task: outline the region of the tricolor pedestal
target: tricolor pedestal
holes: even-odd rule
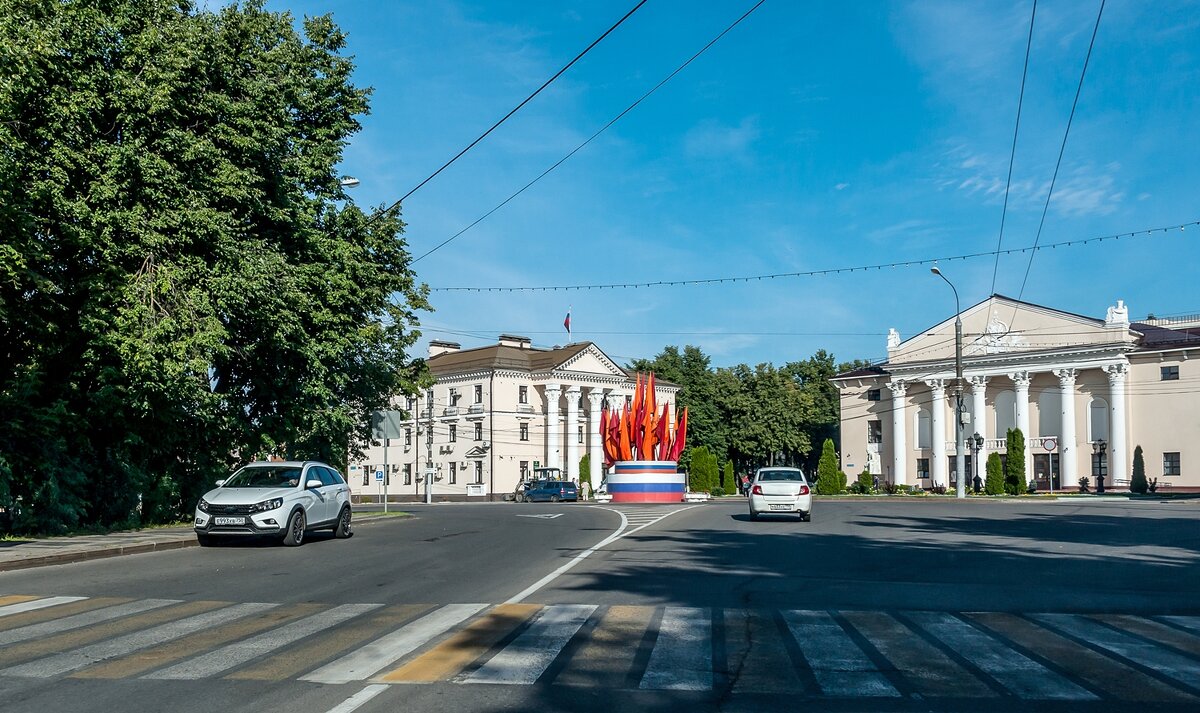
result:
[[[686,489],[686,474],[677,472],[677,463],[673,461],[625,461],[615,463],[613,471],[607,476],[607,491],[612,497],[613,502],[639,503],[662,502],[678,503],[683,500]]]

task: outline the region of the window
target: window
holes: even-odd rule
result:
[[[1161,374],[1161,380],[1179,380],[1179,368],[1177,364],[1173,366],[1163,366],[1160,368]]]
[[[474,466],[475,473],[474,482],[476,484],[483,484],[483,473],[482,468],[483,464],[481,460],[475,461]]]
[[[928,479],[930,476],[930,459],[926,458],[918,458],[916,467],[918,479]]]
[[[433,438],[433,428],[432,424],[427,426],[426,431],[427,444],[432,444]]]
[[[426,393],[426,408],[432,409],[434,401],[432,389],[428,389]]]
[[[526,480],[528,478],[529,470],[529,461],[520,461],[519,466],[520,473],[522,481]]]
[[[450,401],[449,406],[453,407],[457,407],[461,394],[454,388],[450,388]]]
[[[457,428],[456,424],[449,424],[449,430],[448,441],[452,443],[456,442],[456,438]]]
[[[363,479],[362,486],[368,486],[370,481],[369,482],[370,476],[370,467],[363,467]]]
[[[340,473],[334,470],[330,469],[328,471],[332,479],[331,485],[336,485],[345,484],[346,482],[343,478]]]
[[[483,392],[482,385],[478,384],[474,386],[474,403],[479,404],[483,403]]]
[[[1179,452],[1165,452],[1163,455],[1163,476],[1177,476],[1181,474],[1181,461]]]
[[[584,425],[578,425],[578,432],[577,441],[580,445],[584,443]]]
[[[457,462],[450,462],[449,467],[449,484],[452,485],[456,484],[457,480]]]
[[[878,420],[868,421],[868,443],[874,444],[878,444],[882,443],[882,422]]]
[[[529,427],[528,423],[520,423],[520,441],[529,441]]]
[[[881,401],[881,389],[871,389],[866,392],[868,402],[869,401]]]
[[[528,386],[519,386],[519,404],[528,404]]]
[[[406,406],[405,410],[412,414],[416,406],[416,401],[415,397],[411,396],[406,396]]]
[[[412,443],[412,428],[406,428],[404,438],[404,445],[406,448],[411,447]]]
[[[483,433],[482,428],[482,423],[474,423],[474,441],[483,441],[482,437]]]
[[[404,485],[412,485],[412,464],[405,464],[403,467]]]

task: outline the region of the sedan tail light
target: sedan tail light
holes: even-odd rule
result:
[[[755,495],[763,495],[762,486],[757,484],[753,486],[751,493]]]
[[[808,495],[810,492],[809,487],[806,485],[802,485],[799,492],[800,495]]]

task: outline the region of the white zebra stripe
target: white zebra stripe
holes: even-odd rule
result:
[[[854,642],[828,613],[817,611],[792,610],[782,612],[788,628],[813,672],[818,684],[826,695],[865,697],[898,697],[899,693],[878,670],[871,660]]]
[[[46,678],[71,672],[105,660],[125,655],[217,625],[276,607],[276,604],[250,603],[225,607],[122,636],[103,642],[26,663],[0,671],[0,675]]]
[[[178,604],[181,600],[147,599],[103,608],[37,624],[25,626],[0,633],[0,646],[52,635],[155,609],[174,604]]]
[[[919,612],[908,615],[914,622],[943,642],[1019,697],[1025,699],[1081,700],[1094,700],[1096,696],[950,614],[926,612]]]
[[[640,682],[640,689],[669,690],[712,690],[713,684],[712,655],[713,657],[711,610],[704,608],[667,607],[664,612],[657,639],[646,670]]]
[[[71,596],[57,596],[17,603],[4,606],[0,606],[0,617],[3,617],[72,602],[84,600],[87,597]]]
[[[218,674],[313,634],[335,626],[347,620],[381,607],[383,604],[347,604],[293,622],[237,643],[226,646],[210,653],[147,675],[142,678],[165,680],[193,680]]]
[[[364,680],[487,607],[487,604],[449,604],[359,649],[353,653],[301,677],[300,680],[322,683],[338,684]]]
[[[462,682],[466,683],[519,684],[532,684],[541,676],[597,607],[593,605],[561,605],[547,607],[531,625],[499,653]]]
[[[1058,614],[1044,614],[1033,617],[1076,637],[1156,670],[1160,673],[1194,688],[1200,689],[1200,662],[1150,643],[1115,631],[1096,622],[1076,615]]]

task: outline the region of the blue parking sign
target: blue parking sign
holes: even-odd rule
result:
[[[384,470],[375,470],[375,481],[382,482],[384,478]]]

